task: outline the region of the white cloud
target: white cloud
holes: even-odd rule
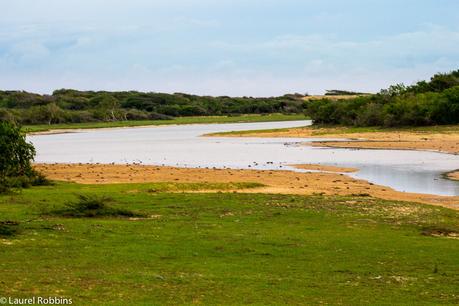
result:
[[[0,88],[24,89],[48,92],[58,87],[70,87],[86,89],[133,89],[240,95],[273,95],[296,91],[313,93],[334,87],[366,91],[376,91],[393,83],[402,82],[408,83],[425,78],[436,72],[459,68],[459,30],[457,22],[439,26],[430,19],[423,19],[423,26],[401,20],[396,25],[365,23],[360,20],[371,6],[360,0],[350,0],[352,10],[348,11],[342,1],[263,1],[259,0],[209,1],[184,0],[158,1],[134,0],[128,2],[119,0],[107,1],[16,0],[1,5],[4,13],[0,22]],[[385,4],[379,2],[377,19],[390,13],[379,11],[396,1],[390,1]],[[436,12],[436,19],[449,19],[447,15]],[[425,0],[435,8],[439,7],[435,1]],[[419,6],[419,15],[428,7]]]

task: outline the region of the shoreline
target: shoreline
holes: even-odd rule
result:
[[[388,187],[373,184],[367,181],[355,179],[342,173],[320,172],[297,172],[285,170],[241,170],[223,169],[181,168],[162,166],[128,165],[96,164],[35,164],[34,168],[41,172],[52,180],[70,182],[81,184],[111,184],[167,182],[184,183],[259,183],[265,185],[265,187],[234,191],[232,192],[278,194],[306,195],[351,196],[371,197],[383,199],[421,203],[440,206],[452,209],[459,210],[459,196],[442,196],[400,192]]]

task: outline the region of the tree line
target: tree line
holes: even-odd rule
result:
[[[429,81],[422,81],[410,86],[399,84],[386,89],[375,95],[363,96],[348,100],[335,100],[325,99],[307,102],[305,112],[318,124],[331,124],[355,126],[384,126],[388,127],[403,126],[414,126],[437,125],[455,124],[459,123],[459,70],[448,73],[434,75]]]
[[[210,116],[248,114],[288,113],[304,113],[304,105],[301,94],[296,94],[265,98],[220,96],[222,97],[200,96],[181,93],[170,94],[160,93],[146,93],[133,91],[123,92],[91,91],[82,91],[67,89],[55,90],[51,95],[43,95],[21,91],[0,91],[0,121],[10,121],[20,124],[49,124],[95,122],[100,121],[151,120],[163,119],[165,120],[180,116]]]

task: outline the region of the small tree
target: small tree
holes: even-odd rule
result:
[[[31,165],[35,155],[35,150],[32,144],[26,142],[25,136],[21,133],[20,128],[13,124],[8,122],[0,122],[0,184],[4,185],[8,178],[17,177],[31,177],[35,175]]]

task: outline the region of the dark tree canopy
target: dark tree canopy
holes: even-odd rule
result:
[[[31,161],[33,161],[35,154],[35,150],[32,144],[28,143],[18,127],[8,122],[0,122],[0,176],[3,178],[17,176],[29,176],[32,172]]]
[[[192,95],[182,93],[168,94],[164,93],[127,91],[128,92],[80,91],[67,89],[55,90],[52,95],[40,95],[26,92],[12,91],[0,91],[0,118],[7,118],[20,124],[49,124],[106,121],[139,120],[165,120],[180,116],[209,116],[249,114],[286,113],[304,113],[302,96],[288,95],[277,97],[256,98],[252,97],[233,97],[223,96],[217,97]]]
[[[32,144],[28,143],[18,127],[14,124],[6,121],[0,121],[0,193],[6,192],[11,188],[16,188],[27,187],[31,185],[46,185],[50,183],[44,176],[33,169],[31,164],[35,155],[35,150]]]
[[[316,123],[358,126],[412,126],[458,124],[459,120],[459,70],[446,74],[438,74],[432,77],[429,82],[423,81],[408,87],[402,84],[395,85],[375,95],[363,96],[347,100],[334,100],[326,99],[308,102],[306,106],[306,112]]]

